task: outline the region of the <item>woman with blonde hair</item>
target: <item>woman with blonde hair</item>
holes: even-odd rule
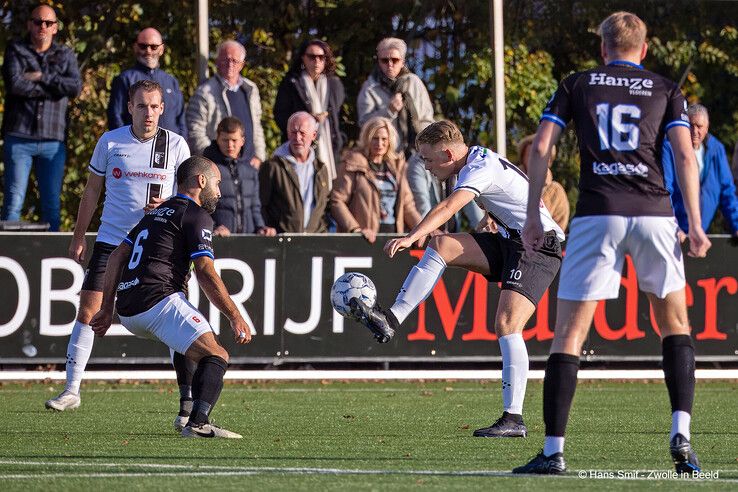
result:
[[[331,195],[331,212],[338,226],[338,232],[350,232],[361,233],[371,244],[375,241],[377,233],[402,233],[418,224],[421,218],[415,206],[413,197],[406,176],[406,163],[403,155],[397,152],[397,133],[391,121],[383,117],[373,117],[366,122],[362,128],[358,147],[344,152],[341,165]]]

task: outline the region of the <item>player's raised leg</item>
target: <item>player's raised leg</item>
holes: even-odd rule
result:
[[[683,289],[667,294],[663,300],[651,293],[647,293],[653,309],[655,319],[661,331],[663,366],[665,381],[670,399],[672,415],[672,425],[670,435],[670,451],[677,473],[690,473],[700,470],[699,460],[690,443],[690,427],[695,385],[695,363],[694,348],[690,332],[686,308],[685,290]]]
[[[527,464],[513,469],[513,473],[555,474],[565,472],[566,466],[563,455],[566,426],[576,388],[579,365],[579,354],[593,319],[597,301],[575,301],[559,299],[557,306],[557,316],[554,340],[551,347],[545,370],[543,404],[545,431],[544,449]]]

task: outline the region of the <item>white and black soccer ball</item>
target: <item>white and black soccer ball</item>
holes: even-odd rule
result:
[[[376,302],[376,289],[371,279],[365,275],[357,272],[348,272],[337,279],[332,286],[330,299],[333,307],[338,313],[347,318],[351,318],[349,302],[352,298],[358,298],[364,302],[368,307],[373,307]]]

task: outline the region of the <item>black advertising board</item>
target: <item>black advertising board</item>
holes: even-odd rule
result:
[[[390,260],[381,251],[387,237],[379,237],[374,245],[355,235],[295,235],[272,238],[241,236],[215,239],[216,264],[234,300],[257,331],[251,345],[233,344],[227,321],[214,310],[192,279],[189,296],[215,328],[234,363],[262,363],[352,361],[499,361],[500,351],[494,335],[494,314],[499,293],[497,284],[488,284],[483,277],[450,267],[429,298],[410,316],[392,343],[378,346],[364,328],[337,315],[330,307],[329,293],[333,280],[346,271],[359,271],[373,278],[382,304],[390,306],[409,269],[423,253],[415,249]],[[84,273],[82,267],[66,257],[70,234],[40,234],[0,233],[0,363],[17,364],[63,363]],[[732,248],[725,237],[713,237],[713,246],[706,260],[686,259],[687,300],[698,360],[738,360],[738,248]],[[660,360],[660,343],[645,294],[638,292],[633,264],[628,260],[625,268],[619,298],[599,304],[583,355],[595,360]],[[119,327],[102,339],[96,339],[91,362],[130,364],[167,362],[169,350],[160,343],[136,338]],[[532,360],[545,360],[554,328],[556,282],[553,283],[524,332]]]

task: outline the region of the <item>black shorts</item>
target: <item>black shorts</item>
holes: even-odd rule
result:
[[[491,282],[502,282],[502,289],[515,291],[528,298],[533,304],[537,305],[543,295],[554,279],[560,268],[562,259],[561,245],[554,232],[545,233],[544,246],[530,257],[525,257],[522,241],[517,237],[506,238],[498,233],[483,232],[471,234],[484,253],[489,263],[490,275],[484,276]]]
[[[103,292],[103,285],[104,277],[109,257],[118,246],[100,242],[95,242],[90,260],[85,271],[85,276],[81,290]]]

